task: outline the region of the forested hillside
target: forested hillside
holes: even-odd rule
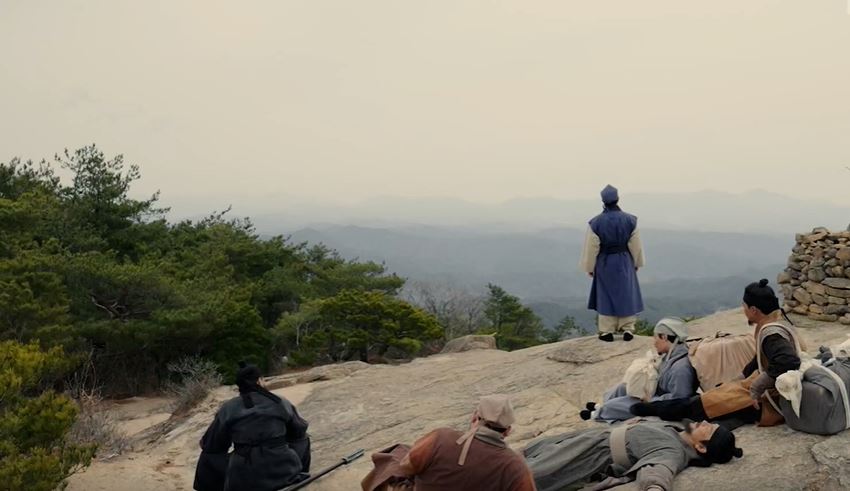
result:
[[[93,145],[38,163],[16,159],[0,165],[0,385],[0,480],[10,489],[52,490],[89,462],[111,435],[90,409],[103,396],[133,395],[181,386],[185,388],[197,374],[192,367],[208,367],[200,392],[187,394],[182,410],[201,401],[212,384],[231,381],[238,361],[255,362],[268,372],[294,365],[313,365],[347,360],[378,361],[409,358],[438,351],[448,337],[483,331],[493,333],[503,350],[527,347],[569,334],[569,324],[559,331],[546,331],[540,318],[498,285],[488,285],[489,297],[474,299],[464,322],[439,305],[400,295],[406,281],[375,262],[347,260],[325,246],[294,243],[282,237],[259,238],[249,219],[229,217],[226,210],[199,220],[170,223],[158,195],[134,199],[131,187],[140,177],[139,167],[125,164],[122,156],[108,158]]]
[[[25,343],[37,340],[43,347],[62,346],[77,359],[89,361],[88,384],[105,388],[110,394],[133,394],[156,388],[169,377],[168,364],[191,355],[213,360],[227,377],[239,359],[253,361],[267,368],[286,355],[305,363],[361,358],[393,348],[408,356],[418,354],[425,343],[442,338],[442,329],[432,316],[395,297],[405,281],[376,263],[347,261],[325,247],[291,243],[280,237],[259,239],[248,219],[231,218],[225,213],[213,213],[201,220],[169,223],[157,194],[140,200],[131,197],[131,185],[141,176],[138,167],[124,164],[123,157],[107,158],[94,146],[58,155],[53,162],[32,163],[15,160],[0,165],[0,338]],[[68,183],[58,179],[58,169],[72,176]]]

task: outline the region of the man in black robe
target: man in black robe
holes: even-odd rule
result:
[[[228,401],[222,406],[201,440],[201,452],[196,471],[194,489],[198,491],[239,491],[243,490],[276,491],[307,478],[310,464],[310,443],[307,433],[308,423],[300,417],[292,404],[265,389],[260,378],[260,370],[255,366],[241,363],[236,379],[240,396]],[[233,451],[228,453],[232,444]]]

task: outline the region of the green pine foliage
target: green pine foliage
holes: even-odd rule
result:
[[[333,296],[308,303],[299,313],[283,316],[277,328],[278,335],[283,342],[299,347],[294,354],[297,360],[329,362],[356,359],[369,362],[370,356],[383,357],[390,352],[403,357],[419,354],[426,342],[442,339],[443,329],[435,318],[421,309],[381,291],[375,290],[370,291],[346,289]]]
[[[571,316],[564,316],[561,320],[553,329],[547,330],[544,336],[547,342],[551,343],[574,337],[584,336],[588,334],[577,322],[575,318]]]
[[[68,360],[59,347],[43,351],[37,344],[23,344],[13,341],[0,342],[0,441],[0,488],[13,491],[34,490],[51,491],[58,488],[75,471],[89,464],[95,451],[93,447],[71,445],[66,438],[77,415],[77,405],[70,399],[49,389],[56,380],[71,367]]]
[[[168,222],[157,193],[142,199],[133,198],[132,187],[140,177],[140,169],[118,156],[109,158],[93,145],[72,152],[66,151],[50,162],[32,163],[16,159],[0,165],[0,340],[64,347],[69,354],[90,353],[98,383],[110,395],[128,395],[155,389],[169,381],[168,365],[187,356],[214,361],[227,381],[239,360],[253,361],[266,369],[284,357],[305,363],[369,358],[374,355],[415,356],[441,330],[432,316],[396,298],[405,280],[387,272],[382,264],[345,260],[327,247],[293,243],[283,237],[260,239],[249,220],[228,218],[227,212],[213,213],[201,220]],[[58,178],[60,168],[70,179]]]
[[[529,308],[523,305],[518,297],[509,294],[502,288],[493,284],[488,284],[489,295],[486,300],[484,313],[490,325],[483,332],[495,330],[497,343],[499,349],[512,350],[525,348],[547,342],[546,333],[541,319]]]
[[[642,336],[654,336],[654,325],[644,319],[637,319],[635,326],[635,334]]]

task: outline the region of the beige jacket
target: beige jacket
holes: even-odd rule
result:
[[[589,273],[593,273],[595,269],[596,260],[601,248],[601,241],[598,235],[588,226],[582,254],[579,265],[582,272]],[[636,227],[630,238],[628,245],[631,255],[635,263],[635,267],[639,269],[645,266],[645,258],[639,231]]]

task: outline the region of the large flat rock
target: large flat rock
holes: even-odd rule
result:
[[[510,393],[513,397],[518,420],[509,443],[518,450],[540,435],[550,435],[598,424],[581,421],[577,413],[587,400],[599,400],[606,388],[619,381],[628,363],[652,346],[649,338],[639,337],[631,342],[602,343],[592,336],[514,352],[482,351],[435,356],[398,367],[372,367],[358,372],[347,378],[326,383],[322,388],[314,391],[300,409],[311,422],[316,469],[331,463],[346,453],[361,447],[371,452],[398,442],[410,443],[428,430],[441,426],[464,428],[478,396],[491,393]],[[747,456],[738,462],[707,469],[688,469],[677,478],[677,489],[839,489],[850,484],[848,435],[825,437],[801,434],[783,426],[774,428],[743,427],[736,432]],[[690,324],[691,336],[707,336],[719,330],[736,333],[752,332],[739,310],[714,315]],[[371,462],[365,458],[348,468],[340,470],[315,484],[315,490],[336,491],[359,489],[359,480],[370,470]],[[815,346],[844,339],[849,331],[845,326],[819,323],[805,318],[794,318],[808,345]]]
[[[299,374],[275,379],[282,386],[297,384],[277,391],[299,403],[299,411],[310,423],[315,471],[362,447],[368,456],[312,484],[308,489],[319,491],[346,491],[359,489],[359,482],[372,466],[368,454],[398,442],[410,443],[431,429],[442,426],[464,429],[479,396],[494,393],[512,394],[518,420],[509,443],[518,450],[540,435],[555,434],[597,424],[579,420],[578,411],[589,400],[599,401],[604,391],[619,380],[628,364],[651,347],[651,338],[638,337],[632,342],[605,343],[588,337],[512,352],[482,350],[436,355],[399,366],[354,364],[323,369],[317,383],[298,384]],[[805,435],[782,426],[774,428],[745,427],[736,431],[746,456],[738,462],[707,469],[688,469],[676,479],[678,489],[826,490],[850,487],[850,434],[828,437]],[[70,490],[190,490],[198,452],[197,442],[223,400],[235,395],[232,388],[221,388],[186,419],[175,423],[157,439],[139,443],[135,451],[111,462],[99,462],[71,481]],[[720,313],[689,324],[692,336],[706,336],[721,330],[734,333],[751,332],[739,310]],[[845,340],[849,327],[794,317],[807,345],[813,347]]]

